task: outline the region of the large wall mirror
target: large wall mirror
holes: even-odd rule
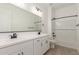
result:
[[[27,11],[15,6],[11,4],[5,3],[1,3],[0,6],[0,32],[12,32],[25,31],[41,31],[41,17],[38,16],[33,14],[33,13]]]

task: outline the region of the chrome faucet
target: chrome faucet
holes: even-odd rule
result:
[[[15,33],[14,32],[11,36],[10,34],[11,38],[11,39],[16,38],[17,38],[17,34]]]

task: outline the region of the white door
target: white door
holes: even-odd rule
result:
[[[41,49],[42,43],[41,42],[41,38],[37,39],[35,39],[34,42],[34,55],[41,55],[42,53],[41,54]]]

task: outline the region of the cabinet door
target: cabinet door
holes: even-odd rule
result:
[[[34,42],[34,55],[41,55],[42,54],[41,51],[41,47],[42,43],[41,45],[41,39],[35,39]]]
[[[49,37],[44,38],[46,39],[45,42],[45,53],[50,47]]]
[[[25,42],[21,44],[20,43],[21,50],[22,51],[20,51],[22,55],[33,55],[33,40]]]
[[[44,37],[43,39],[42,37],[42,49],[41,53],[44,54],[49,48],[49,41],[48,37]]]

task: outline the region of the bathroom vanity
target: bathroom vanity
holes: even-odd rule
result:
[[[0,55],[42,55],[46,52],[47,52],[50,47],[49,43],[50,35],[44,34],[40,35],[35,36],[37,35],[33,36],[35,35],[31,36],[27,36],[26,38],[26,36],[18,38],[12,39],[8,39],[1,41],[0,42]]]

